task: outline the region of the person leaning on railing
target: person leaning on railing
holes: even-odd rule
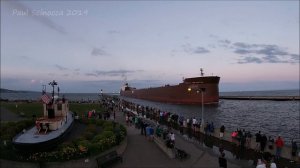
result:
[[[281,137],[280,135],[279,135],[276,140],[275,142],[276,146],[276,159],[280,159],[278,158],[281,157],[282,146],[283,147],[284,146],[284,142]]]

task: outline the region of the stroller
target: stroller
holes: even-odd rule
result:
[[[175,147],[174,150],[175,148],[175,158],[177,158],[181,160],[184,159],[188,158],[190,155],[183,150],[180,149]]]

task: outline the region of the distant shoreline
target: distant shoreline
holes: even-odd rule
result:
[[[283,89],[273,90],[275,89],[269,90],[247,90],[229,91],[222,91],[218,92],[221,94],[232,93],[245,93],[262,92],[280,92],[291,91],[295,91],[299,93],[300,95],[300,88],[295,88],[293,89]],[[41,91],[37,91],[19,90],[15,90],[0,88],[0,93],[41,93]],[[99,94],[101,93],[96,91],[94,92],[75,92],[61,93],[64,94]],[[103,92],[106,94],[117,94],[120,92]],[[48,93],[50,93],[49,91]]]

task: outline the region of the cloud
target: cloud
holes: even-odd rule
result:
[[[97,70],[91,73],[86,73],[87,76],[92,76],[96,77],[101,76],[108,76],[112,77],[119,76],[124,77],[127,75],[125,74],[130,74],[138,72],[143,72],[143,70],[119,70],[103,71]]]
[[[258,63],[259,64],[263,62],[263,60],[259,58],[251,56],[246,56],[248,57],[245,57],[237,61],[239,62],[236,63],[240,64],[251,63]]]
[[[209,50],[205,48],[200,46],[196,47],[194,47],[189,44],[184,44],[186,45],[182,45],[183,51],[189,54],[203,54],[211,52]]]
[[[80,68],[76,68],[75,70],[74,68],[73,75],[77,75],[76,76],[80,74]]]
[[[232,48],[234,49],[234,53],[239,54],[243,57],[237,62],[239,63],[299,63],[299,55],[295,54],[292,54],[286,51],[280,47],[276,45],[264,44],[250,44],[241,42],[237,42],[232,44]],[[248,54],[254,55],[256,56],[251,56]]]
[[[218,43],[219,41],[219,46],[222,47],[229,48],[229,47],[231,43],[231,41],[226,39],[224,40],[219,40]]]
[[[116,30],[110,30],[106,33],[111,34],[119,34],[120,32]]]
[[[6,1],[9,3],[7,3],[13,11],[14,10],[25,11],[29,11],[28,17],[41,24],[61,34],[65,35],[72,40],[77,40],[84,44],[89,46],[93,48],[91,52],[91,55],[94,56],[108,56],[109,54],[104,50],[100,48],[94,47],[93,46],[95,45],[92,45],[84,40],[84,38],[80,37],[78,37],[75,35],[69,32],[62,26],[56,23],[48,17],[46,16],[48,15],[37,15],[37,11],[39,10],[33,10],[20,2],[21,1]],[[119,34],[120,32],[116,30],[110,30],[106,33],[113,35],[114,34]],[[47,12],[47,9],[41,8],[39,8],[40,12]]]
[[[225,39],[226,40],[218,40],[218,46],[221,47],[231,50],[232,50],[232,52],[239,55],[240,57],[237,61],[238,64],[255,63],[261,64],[262,63],[287,63],[294,64],[299,63],[299,54],[294,54],[287,51],[284,48],[277,45],[271,44],[254,44],[242,42],[233,42],[229,40]]]
[[[88,76],[92,76],[96,77],[99,76],[95,73],[87,73],[84,75]]]
[[[61,26],[57,24],[47,17],[42,15],[34,15],[33,13],[29,13],[28,16],[32,19],[51,29],[61,34],[67,34],[67,32],[64,27]],[[28,7],[18,1],[7,1],[8,3],[13,9],[23,11],[27,11],[32,12],[35,10],[32,10]]]
[[[290,54],[291,58],[297,62],[299,63],[300,59],[299,54]]]
[[[196,48],[195,48],[193,52],[196,54],[201,54],[211,52],[203,47],[198,47]]]
[[[209,34],[209,37],[214,39],[218,39],[221,38],[217,35],[213,34]]]
[[[61,66],[57,64],[53,65],[59,70],[61,71],[68,70],[68,68]]]
[[[30,57],[26,56],[17,56],[21,59],[27,60],[32,59]]]
[[[230,44],[231,42],[231,41],[226,39],[224,40],[219,40],[220,43],[226,44]]]
[[[108,54],[102,49],[94,47],[91,53],[92,56],[107,56]]]
[[[51,76],[55,76],[57,74],[53,73],[49,73],[46,75]]]

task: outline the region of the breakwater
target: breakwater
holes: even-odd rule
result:
[[[220,96],[220,99],[237,100],[264,100],[281,101],[300,101],[300,96]]]

